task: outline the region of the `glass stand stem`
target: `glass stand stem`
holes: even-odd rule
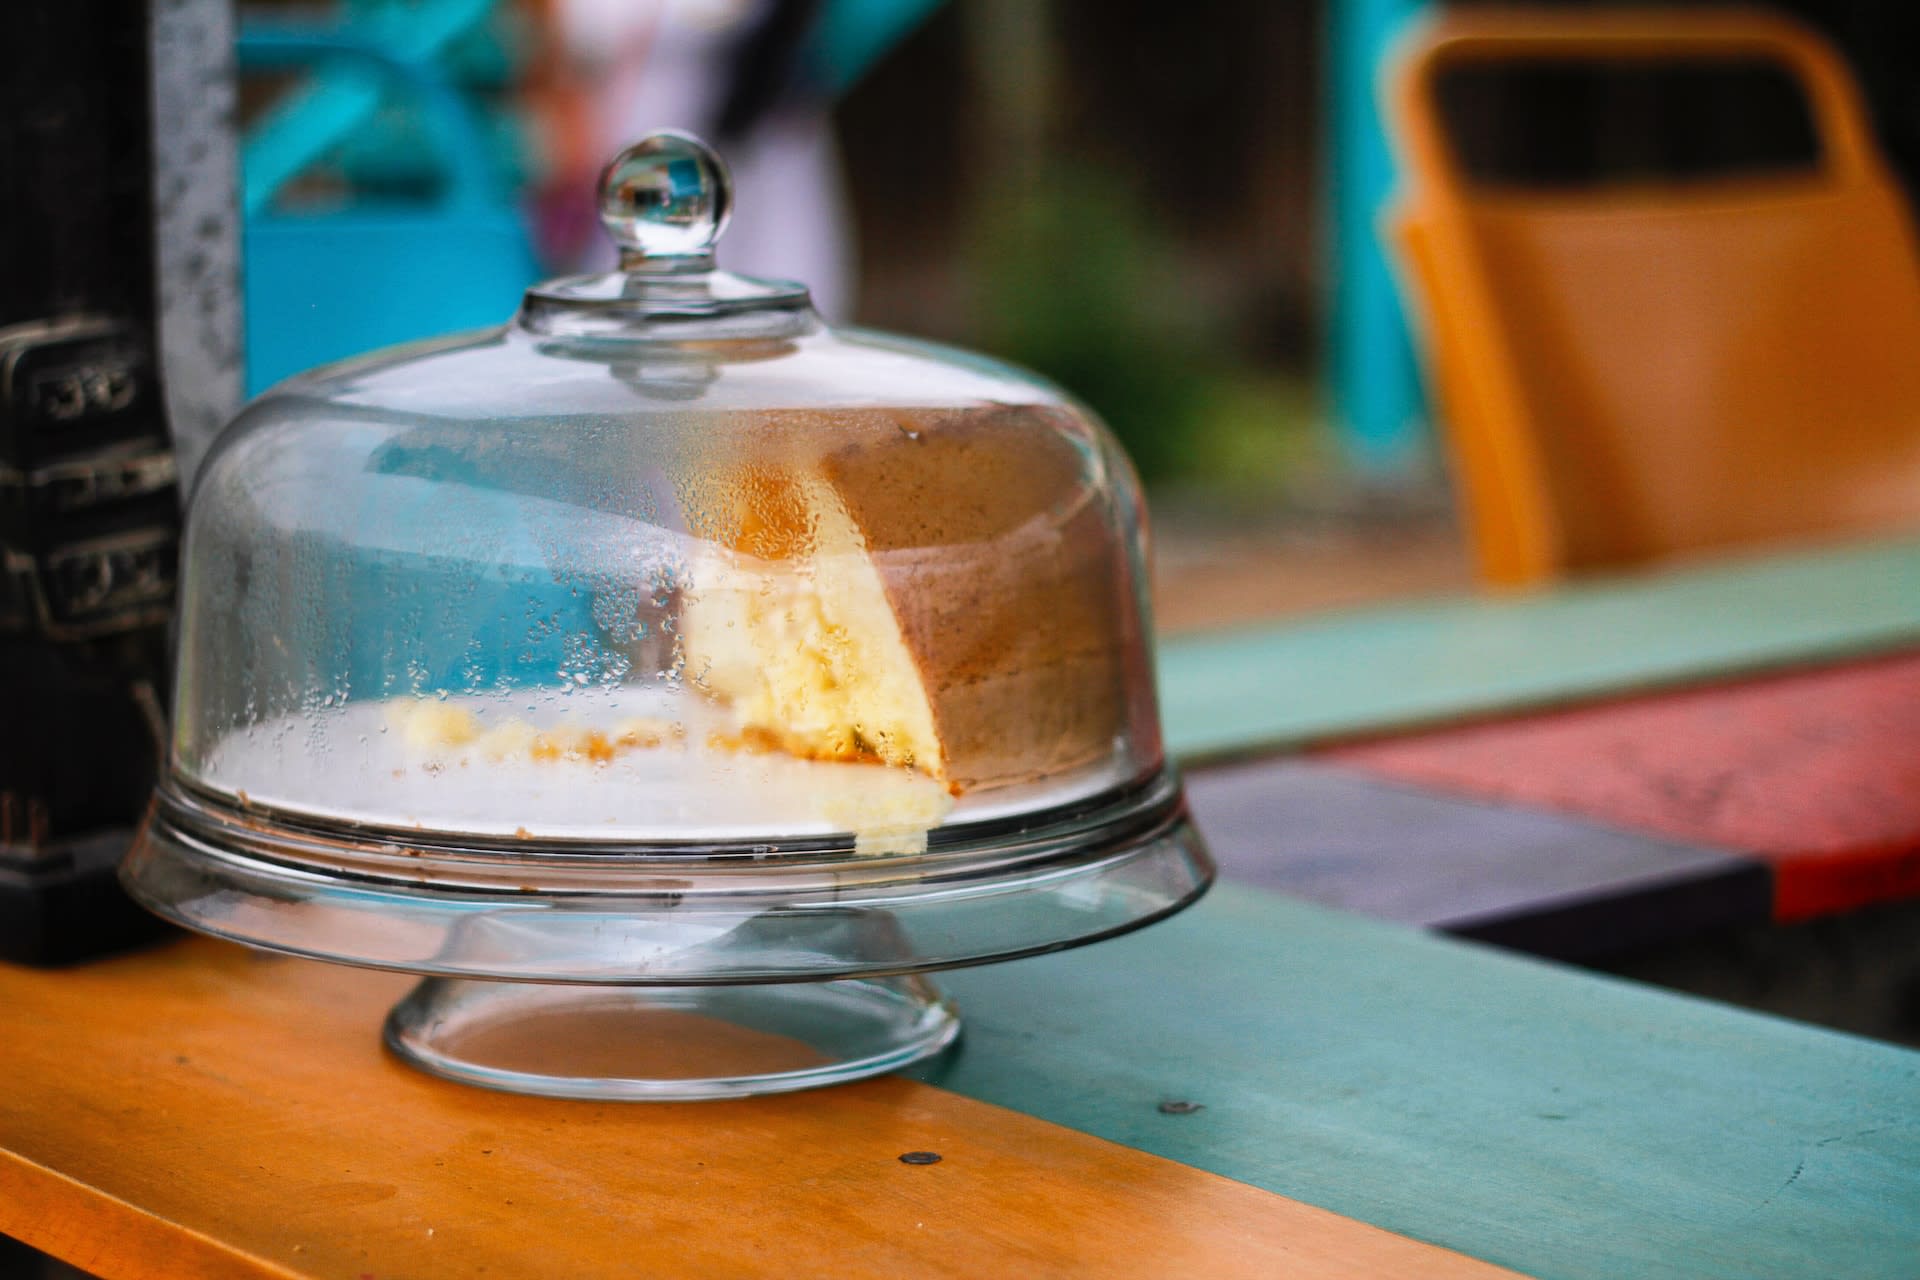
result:
[[[890,1072],[937,1053],[953,1042],[961,1026],[953,1006],[921,975],[798,983],[708,986],[617,986],[523,983],[427,978],[393,1009],[385,1025],[385,1042],[400,1058],[434,1075],[495,1089],[568,1098],[678,1101],[749,1096],[822,1086]]]

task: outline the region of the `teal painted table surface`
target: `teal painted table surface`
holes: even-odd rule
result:
[[[1702,680],[1892,650],[1920,642],[1920,540],[1871,543],[1593,580],[1532,595],[1435,600],[1172,638],[1162,643],[1159,674],[1169,748],[1190,762]]]
[[[1543,1278],[1826,1276],[1910,1278],[1920,1274],[1920,1055],[1372,921],[1237,886],[1224,886],[1177,919],[1094,948],[944,976],[970,1020],[960,1053],[923,1074],[950,1089],[1121,1142]],[[1164,1101],[1199,1103],[1202,1110],[1162,1112]]]

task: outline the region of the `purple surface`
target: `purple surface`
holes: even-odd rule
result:
[[[1393,921],[1430,927],[1543,955],[1580,960],[1680,938],[1721,926],[1767,919],[1771,884],[1765,866],[1734,853],[1627,832],[1564,816],[1452,796],[1293,757],[1193,770],[1187,780],[1190,802],[1225,878]]]

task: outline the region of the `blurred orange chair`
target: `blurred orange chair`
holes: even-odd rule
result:
[[[1615,10],[1583,13],[1472,11],[1442,18],[1423,31],[1388,85],[1388,113],[1410,184],[1391,230],[1425,328],[1429,356],[1484,578],[1499,584],[1524,584],[1701,549],[1881,531],[1920,524],[1920,263],[1904,199],[1871,142],[1849,74],[1827,46],[1792,24],[1755,14]],[[1813,170],[1783,175],[1555,191],[1475,184],[1465,173],[1435,105],[1438,77],[1458,67],[1559,63],[1757,62],[1784,70],[1805,97],[1821,153]]]

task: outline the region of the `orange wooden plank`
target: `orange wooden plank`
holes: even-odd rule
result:
[[[1513,1273],[1210,1174],[909,1080],[885,1079],[808,1094],[736,1102],[665,1105],[592,1104],[494,1094],[431,1079],[388,1059],[376,1045],[379,1020],[408,979],[246,953],[227,945],[198,939],[81,969],[50,973],[0,966],[0,1229],[111,1280],[164,1276],[275,1277],[752,1275],[939,1276],[1099,1274],[1105,1276],[1489,1277]],[[911,1149],[941,1152],[940,1164],[909,1167],[897,1158]]]
[[[1447,791],[1581,814],[1602,822],[1757,855],[1775,869],[1775,916],[1800,919],[1920,894],[1920,654],[1908,655],[1330,750],[1326,757],[1374,773]]]

